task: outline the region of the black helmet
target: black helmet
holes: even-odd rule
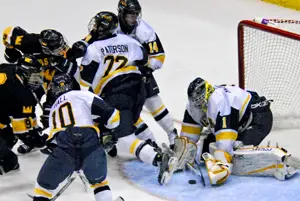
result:
[[[56,99],[63,94],[69,91],[73,90],[73,79],[69,74],[61,73],[62,74],[55,75],[52,80],[50,87],[50,92],[52,97]]]
[[[41,74],[42,68],[41,64],[38,61],[33,55],[24,54],[18,61],[17,64],[17,69],[16,71],[19,76],[20,76],[24,83],[26,85],[31,89],[35,89],[40,86],[43,82]]]
[[[120,0],[118,4],[118,15],[121,27],[123,32],[130,32],[134,29],[138,22],[138,21],[141,17],[141,11],[142,9],[138,1],[136,0]],[[127,19],[126,16],[128,14],[132,14],[134,18],[132,21],[133,22],[129,22],[130,19]]]
[[[98,39],[100,39],[111,35],[114,33],[118,26],[118,19],[116,15],[114,13],[106,11],[104,11],[97,13],[90,21],[88,27],[89,32],[95,32],[97,35]]]
[[[189,85],[187,95],[188,93],[188,98],[189,100],[194,106],[199,107],[200,107],[201,110],[206,113],[207,111],[208,100],[210,96],[214,91],[214,87],[208,83],[208,82],[203,79],[199,77],[198,77],[192,81]]]
[[[42,49],[42,50],[45,54],[59,56],[64,56],[69,48],[67,42],[64,37],[61,33],[55,30],[51,29],[48,29],[41,31],[40,36],[39,42],[40,42]]]

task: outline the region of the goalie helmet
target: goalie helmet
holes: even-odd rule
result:
[[[114,33],[118,26],[118,19],[116,15],[114,13],[106,11],[104,11],[97,13],[90,21],[88,26],[88,30],[89,32],[93,32],[97,34],[97,38],[100,39],[111,35]]]
[[[51,29],[47,29],[42,31],[41,32],[39,41],[41,45],[43,53],[47,54],[48,55],[61,56],[65,56],[67,51],[69,48],[69,47],[66,40],[63,35],[59,32],[55,30]]]
[[[203,79],[199,77],[198,77],[190,83],[188,89],[188,98],[191,103],[195,106],[200,108],[202,111],[206,113],[207,111],[208,100],[210,96],[214,91],[214,87],[208,83],[208,82]]]
[[[118,4],[118,16],[123,33],[124,32],[129,32],[129,33],[138,25],[139,21],[141,18],[141,11],[142,9],[138,1],[136,0],[120,0]]]
[[[55,98],[56,99],[63,94],[68,92],[72,90],[73,90],[73,81],[72,77],[68,74],[60,73],[62,74],[55,75],[52,80],[51,84],[50,89],[51,96]]]
[[[21,78],[24,84],[33,90],[34,89],[38,88],[43,82],[41,74],[42,68],[41,64],[38,61],[33,55],[29,55],[25,54],[18,60],[17,65],[16,72]]]
[[[72,77],[68,74],[60,73],[62,74],[55,75],[52,80],[50,88],[51,95],[56,99],[63,94],[68,92],[72,90],[73,90],[73,81]]]

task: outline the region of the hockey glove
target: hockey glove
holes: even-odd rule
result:
[[[7,61],[10,63],[15,63],[18,59],[22,57],[22,55],[18,50],[14,49],[10,49],[6,48],[5,51],[4,57],[6,60]]]
[[[106,150],[109,150],[113,148],[113,146],[117,143],[117,139],[116,135],[114,131],[114,129],[103,129],[101,130],[100,139],[100,143],[104,146],[102,147]]]
[[[43,105],[43,113],[40,117],[40,121],[44,128],[48,128],[49,126],[49,117],[51,106],[52,105],[46,102]]]
[[[230,154],[221,150],[216,150],[213,156],[207,152],[202,154],[202,156],[205,161],[205,162],[207,169],[209,178],[212,185],[219,185],[223,183],[224,183],[231,173],[232,168],[232,164],[231,162],[232,158]]]
[[[87,50],[88,44],[88,43],[82,40],[75,42],[72,46],[72,50],[71,50],[73,55],[75,58],[79,58],[84,56]]]
[[[47,155],[51,155],[53,151],[57,146],[56,144],[50,142],[46,142],[46,147],[40,150],[41,152],[42,153]]]

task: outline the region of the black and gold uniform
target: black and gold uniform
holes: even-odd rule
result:
[[[1,97],[0,102],[0,136],[7,146],[11,149],[15,142],[14,135],[23,142],[30,150],[35,147],[42,147],[44,144],[46,136],[42,138],[39,133],[41,129],[38,127],[35,112],[36,101],[31,90],[42,84],[42,81],[40,75],[41,69],[37,62],[32,62],[35,57],[25,55],[20,59],[18,64],[0,64],[0,93]],[[17,152],[24,153],[23,147],[19,147]],[[32,66],[26,66],[24,63],[32,64]]]
[[[35,56],[43,68],[43,85],[34,91],[39,100],[48,91],[49,85],[54,75],[58,73],[67,73],[73,76],[77,73],[79,73],[77,66],[75,57],[73,56],[72,52],[64,38],[62,34],[56,30],[48,29],[42,31],[38,34],[34,33],[27,33],[23,28],[16,26],[18,27],[8,27],[4,30],[3,35],[3,42],[5,46],[5,54],[4,56],[7,61],[11,63],[15,62],[24,54],[31,54]],[[48,126],[48,114],[51,103],[55,101],[48,95],[46,101],[44,104],[44,109],[43,114],[41,117],[41,121],[45,128]],[[79,84],[75,85],[79,89]]]

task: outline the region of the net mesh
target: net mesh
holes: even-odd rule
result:
[[[298,40],[276,34],[276,28],[280,29],[298,34],[300,34],[300,25],[299,21],[285,20],[280,20],[272,19],[277,25],[273,32],[266,31],[249,26],[243,24],[243,32],[242,36],[243,52],[241,52],[243,60],[244,76],[244,85],[245,89],[257,91],[259,95],[265,96],[267,99],[271,99],[275,101],[270,105],[274,116],[274,123],[273,128],[281,129],[292,128],[300,128],[300,41]]]

